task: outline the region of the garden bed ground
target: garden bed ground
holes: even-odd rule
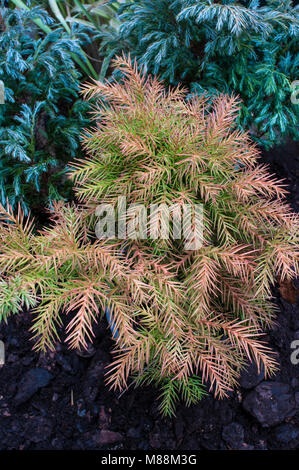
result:
[[[120,397],[105,387],[103,377],[110,360],[111,341],[104,321],[96,327],[95,349],[90,351],[90,357],[82,357],[60,344],[57,352],[41,356],[31,350],[29,327],[31,323],[30,313],[25,313],[10,319],[9,324],[0,326],[0,338],[6,345],[6,363],[0,370],[0,450],[17,449],[169,449],[183,450],[214,449],[299,449],[299,365],[293,365],[290,359],[292,342],[299,339],[299,301],[298,295],[299,282],[285,286],[276,286],[274,290],[278,310],[277,325],[267,338],[279,356],[280,370],[271,380],[264,381],[253,368],[242,376],[241,387],[228,399],[219,402],[209,395],[193,408],[178,407],[176,419],[162,419],[159,414],[157,397],[159,393],[151,388],[130,389]],[[271,168],[280,178],[286,178],[290,193],[289,199],[294,209],[298,210],[299,204],[297,147],[293,144],[264,154],[263,159],[271,164]]]

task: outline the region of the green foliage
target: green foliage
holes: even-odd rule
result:
[[[51,201],[69,196],[71,186],[66,177],[67,162],[76,156],[79,150],[79,135],[83,126],[89,122],[86,116],[87,106],[78,96],[80,76],[73,61],[72,53],[81,56],[80,43],[89,40],[83,28],[76,26],[76,41],[57,27],[47,34],[40,32],[32,21],[37,18],[46,25],[54,23],[46,12],[37,8],[29,10],[1,8],[0,65],[0,77],[5,87],[5,104],[0,106],[0,200],[5,206],[7,199],[13,207],[18,201],[26,212],[29,207],[38,207]]]
[[[136,386],[148,385],[152,384],[160,388],[161,392],[160,397],[160,410],[163,416],[171,416],[175,415],[176,405],[181,397],[187,407],[199,402],[207,393],[203,384],[200,378],[196,376],[187,377],[186,381],[174,380],[165,379],[161,374],[159,368],[155,368],[153,365],[145,370],[140,374],[133,378]]]
[[[100,40],[103,35],[109,34],[116,35],[119,29],[120,22],[116,13],[119,7],[125,0],[116,0],[112,2],[108,0],[86,0],[83,2],[80,0],[70,0],[66,2],[63,0],[40,0],[42,1],[27,0],[27,6],[41,5],[51,13],[69,34],[72,27],[75,24],[83,25],[89,28],[89,33],[93,47],[85,48],[85,63],[78,62],[84,72],[88,74],[87,66],[93,78],[97,78],[97,73],[93,67],[94,65],[99,71],[100,80],[104,78],[108,69],[111,58],[110,56],[104,57],[102,61],[98,57],[94,57],[94,51],[100,47]],[[17,5],[22,0],[11,0]],[[97,64],[101,62],[100,68]],[[92,51],[92,56],[89,55]]]
[[[111,55],[122,50],[128,52],[151,72],[157,74],[167,83],[176,84],[181,82],[193,91],[205,91],[210,95],[214,95],[218,92],[233,93],[239,95],[243,101],[239,122],[241,128],[250,130],[252,137],[266,147],[276,144],[286,136],[298,139],[298,128],[299,106],[291,103],[292,82],[298,78],[299,55],[297,46],[298,42],[298,18],[299,6],[294,7],[291,0],[266,0],[262,2],[258,0],[223,0],[219,1],[205,0],[136,0],[121,7],[120,18],[123,23],[118,34],[106,34],[103,46],[105,53]]]
[[[62,0],[43,0],[44,5],[49,7],[56,15],[57,19],[60,19],[67,29],[67,23],[77,23],[87,25],[97,31],[100,31],[104,25],[108,25],[117,29],[118,30],[120,24],[116,16],[116,12],[124,0],[116,0],[112,2],[108,0],[87,0],[83,2],[80,0],[69,0],[67,4]]]
[[[52,13],[65,29],[69,32],[70,24],[75,23],[82,24],[96,30],[101,30],[101,27],[105,24],[114,25],[118,30],[119,23],[116,17],[116,12],[121,4],[124,3],[124,0],[116,0],[112,2],[108,0],[87,0],[83,1],[79,0],[69,0],[66,2],[63,0],[42,0],[38,1],[34,0],[24,0],[28,6],[40,6]],[[20,0],[11,0],[16,3]]]
[[[35,306],[37,302],[36,297],[28,288],[24,288],[22,284],[22,280],[20,276],[15,276],[8,281],[4,280],[0,280],[0,322],[2,321],[7,322],[7,318],[11,315],[15,314],[22,310],[24,307],[28,309]]]

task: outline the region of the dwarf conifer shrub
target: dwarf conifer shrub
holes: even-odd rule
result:
[[[38,19],[45,25],[54,23],[52,19],[45,11],[35,7],[31,10],[1,8],[2,2],[0,2],[0,79],[5,86],[5,103],[0,105],[0,200],[4,206],[7,200],[13,207],[20,203],[25,212],[32,208],[39,208],[50,201],[70,197],[70,185],[65,175],[68,161],[76,156],[80,149],[79,135],[81,127],[88,123],[86,105],[79,97],[79,81],[80,75],[76,69],[72,54],[76,54],[81,57],[80,40],[84,42],[87,38],[82,29],[77,32],[77,39],[73,39],[70,35],[55,27],[47,34],[39,30],[33,21]]]
[[[0,234],[0,266],[2,277],[0,288],[0,316],[4,320],[24,306],[33,307],[33,330],[36,350],[54,349],[63,320],[62,312],[67,314],[67,342],[71,348],[85,348],[93,335],[93,325],[108,307],[111,314],[115,345],[115,356],[106,381],[114,388],[125,389],[132,378],[138,384],[153,383],[161,387],[161,409],[164,414],[172,414],[179,396],[188,404],[197,402],[204,392],[204,383],[219,398],[225,397],[238,382],[240,371],[251,360],[269,376],[276,370],[276,361],[271,351],[262,340],[263,331],[273,323],[274,311],[271,301],[271,287],[277,276],[283,279],[295,277],[298,243],[298,220],[284,200],[286,192],[281,183],[272,177],[265,166],[258,164],[258,152],[248,135],[234,128],[239,109],[238,99],[219,95],[212,104],[205,96],[194,95],[190,101],[185,100],[186,91],[180,87],[166,91],[157,78],[147,77],[125,58],[119,58],[114,62],[124,75],[122,83],[97,82],[84,86],[83,93],[97,102],[94,111],[95,127],[84,132],[83,142],[88,158],[77,162],[73,175],[80,206],[56,204],[51,227],[36,233],[30,220],[1,208],[2,220]],[[99,203],[107,203],[117,210],[120,196],[127,196],[127,205],[176,204],[181,210],[185,204],[201,204],[203,208],[203,242],[200,248],[186,250],[183,239],[126,237],[98,240],[94,235],[96,222],[95,209]],[[116,222],[123,218],[116,213]]]
[[[149,72],[157,74],[167,83],[175,84],[182,83],[193,91],[206,91],[213,96],[218,92],[238,94],[242,99],[238,122],[243,129],[249,129],[252,137],[261,144],[268,147],[278,143],[285,136],[298,137],[298,105],[291,102],[292,84],[298,77],[298,54],[299,8],[290,0],[218,0],[127,0],[120,10],[120,18],[122,25],[118,34],[107,34],[103,46],[106,55],[121,51],[129,52],[139,63],[144,65]]]

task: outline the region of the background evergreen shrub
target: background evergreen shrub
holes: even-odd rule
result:
[[[204,0],[129,0],[120,8],[120,18],[123,23],[118,34],[106,34],[104,49],[106,54],[112,55],[122,50],[128,52],[151,72],[157,74],[167,83],[176,84],[181,82],[193,91],[206,91],[210,96],[220,92],[239,94],[243,102],[238,124],[244,129],[249,129],[252,135],[258,142],[267,147],[277,144],[283,136],[298,138],[298,106],[291,103],[290,96],[292,92],[291,83],[299,77],[298,68],[299,61],[298,48],[298,19],[299,7],[294,5],[291,0],[222,0],[218,1]]]
[[[45,24],[53,24],[53,19],[43,10],[35,7],[30,10],[1,8],[0,62],[0,78],[5,86],[5,104],[0,106],[0,201],[5,205],[7,199],[13,207],[18,201],[26,212],[29,207],[35,208],[54,200],[69,197],[70,185],[65,176],[68,161],[80,152],[79,135],[82,127],[89,122],[86,116],[87,106],[78,96],[80,74],[76,69],[72,54],[81,55],[80,44],[89,39],[81,26],[76,25],[76,40],[60,28],[55,28],[48,34],[41,31],[32,20],[38,18]]]

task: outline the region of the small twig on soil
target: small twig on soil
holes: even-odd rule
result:
[[[120,399],[127,391],[133,384],[135,382],[131,382],[127,388],[121,392],[119,396],[116,398]]]

